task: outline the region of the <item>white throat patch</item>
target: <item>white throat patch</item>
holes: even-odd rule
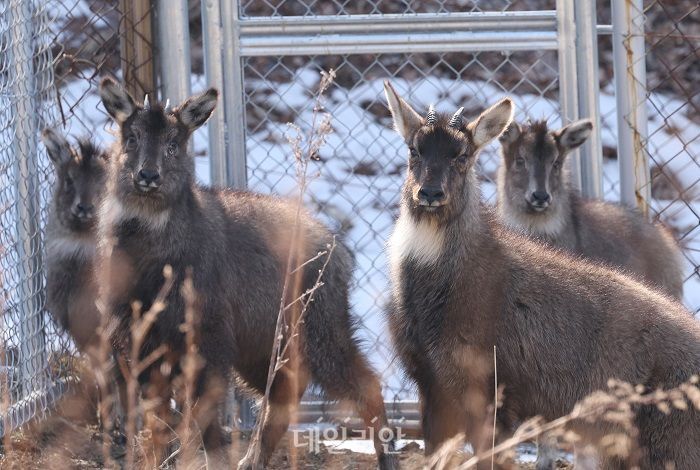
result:
[[[96,243],[94,239],[86,237],[78,237],[65,236],[48,239],[46,246],[47,254],[50,259],[60,260],[74,258],[80,260],[85,260],[93,257],[96,250]]]
[[[133,218],[137,219],[146,225],[151,231],[160,231],[165,227],[169,219],[170,214],[169,210],[163,211],[155,215],[144,213],[137,208],[133,207],[125,207],[116,197],[110,196],[104,200],[100,210],[100,221],[109,221],[106,223],[108,230],[122,221]]]
[[[416,221],[408,214],[402,214],[397,221],[389,242],[389,258],[392,270],[396,269],[404,259],[412,259],[423,265],[434,264],[443,252],[445,240],[445,232],[434,223],[423,221]]]
[[[506,203],[500,203],[498,207],[499,216],[502,223],[512,229],[526,234],[532,236],[556,237],[562,233],[566,227],[567,223],[567,217],[560,204],[549,208],[544,213],[532,214],[528,214],[512,207]]]

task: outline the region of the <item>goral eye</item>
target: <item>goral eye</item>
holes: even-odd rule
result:
[[[525,159],[521,157],[517,157],[515,161],[516,162],[516,166],[521,167],[523,167],[525,164]]]
[[[412,159],[416,159],[419,158],[419,155],[416,149],[412,147],[410,148],[409,149],[410,156]]]
[[[137,140],[135,136],[132,135],[127,138],[125,145],[126,150],[134,150],[137,146]]]
[[[553,163],[553,168],[557,170],[559,170],[561,167],[562,166],[561,161],[557,160]]]
[[[466,154],[462,154],[456,158],[457,163],[461,164],[459,165],[464,165],[467,163],[468,159],[468,155]]]
[[[167,152],[169,156],[173,156],[177,155],[178,151],[178,145],[176,142],[172,141],[168,144],[167,148]]]

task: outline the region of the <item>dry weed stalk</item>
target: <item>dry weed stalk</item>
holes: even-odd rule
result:
[[[465,434],[463,433],[459,433],[443,443],[436,452],[430,455],[426,468],[438,470],[449,469],[453,468],[460,452],[463,451]]]
[[[101,428],[106,431],[116,431],[114,416],[117,412],[115,405],[119,404],[121,408],[119,417],[126,442],[126,458],[124,464],[127,468],[135,468],[137,447],[141,447],[140,454],[145,456],[153,464],[156,458],[157,452],[153,445],[149,454],[142,447],[143,443],[137,426],[140,418],[145,415],[150,425],[145,440],[156,443],[164,439],[154,430],[163,428],[156,416],[152,416],[154,410],[163,405],[158,399],[139,401],[140,384],[139,376],[151,366],[165,355],[168,350],[167,345],[160,345],[144,357],[140,357],[142,348],[149,332],[160,314],[167,306],[166,299],[173,287],[174,279],[172,268],[167,264],[163,269],[164,283],[147,312],[142,312],[142,305],[139,301],[132,302],[132,316],[129,333],[129,349],[126,356],[120,355],[115,357],[112,337],[118,326],[108,307],[112,292],[114,276],[122,273],[114,273],[113,255],[114,239],[108,236],[102,241],[103,261],[96,271],[99,289],[96,305],[100,314],[100,324],[98,332],[99,343],[96,351],[89,351],[89,355],[95,362],[95,379],[101,392],[98,411]],[[113,467],[117,465],[112,456],[113,434],[102,432],[102,456],[105,467]],[[119,380],[116,376],[122,377],[123,381]]]
[[[0,371],[0,391],[2,391],[0,398],[0,418],[4,420],[11,405],[10,389],[12,369],[6,366],[4,371]],[[2,443],[4,451],[6,455],[12,452],[12,441],[9,430],[5,424]],[[0,346],[0,365],[7,365],[7,352],[4,340]],[[0,312],[5,312],[5,298],[0,296]],[[5,318],[3,314],[0,318],[0,327],[4,328]],[[2,272],[0,270],[0,285],[3,285],[4,279]],[[4,249],[0,245],[0,255],[4,254]],[[3,461],[0,458],[0,463]]]
[[[100,248],[105,252],[102,265],[98,266],[95,273],[98,283],[98,296],[96,300],[96,307],[100,316],[100,324],[98,328],[98,337],[99,341],[96,351],[88,351],[88,355],[94,357],[95,363],[95,380],[100,391],[100,397],[97,410],[100,427],[104,430],[112,431],[114,427],[113,414],[116,413],[114,405],[119,402],[118,392],[115,388],[113,378],[114,365],[112,359],[111,331],[110,318],[108,307],[111,291],[111,258],[115,242],[112,237],[105,237]],[[103,436],[102,441],[102,454],[103,462],[106,467],[114,467],[115,463],[111,457],[112,440]],[[112,216],[112,214],[104,214],[101,216]],[[126,399],[122,395],[122,400]]]
[[[512,437],[492,447],[489,451],[478,454],[459,465],[458,470],[474,469],[479,462],[487,461],[511,452],[519,444],[533,440],[544,434],[557,434],[563,436],[564,440],[573,443],[581,438],[572,431],[565,431],[566,427],[575,422],[593,423],[601,420],[620,431],[608,433],[600,442],[608,456],[630,457],[630,462],[633,466],[638,458],[634,449],[633,441],[638,433],[634,423],[635,409],[644,406],[655,406],[665,414],[670,414],[673,410],[686,411],[692,406],[700,412],[700,378],[694,375],[690,380],[672,389],[647,391],[640,385],[635,386],[622,381],[611,379],[608,383],[608,391],[597,391],[586,397],[577,404],[570,413],[549,422],[543,423],[540,418],[533,418],[520,425]],[[463,435],[459,435],[442,446],[430,461],[435,464],[430,468],[446,468],[450,456],[457,451]]]
[[[295,218],[292,230],[284,280],[267,377],[266,387],[261,403],[259,416],[250,443],[253,450],[253,465],[256,469],[260,464],[262,430],[269,413],[269,398],[275,375],[293,356],[289,349],[299,334],[298,330],[308,306],[312,302],[315,291],[323,285],[322,277],[336,244],[335,237],[325,251],[320,252],[310,259],[296,266],[303,254],[303,240],[300,233],[300,221],[304,198],[309,181],[308,174],[308,165],[311,160],[317,160],[319,151],[332,131],[330,114],[324,111],[325,93],[334,81],[335,73],[332,69],[328,72],[321,72],[321,78],[315,99],[310,130],[305,137],[300,128],[293,124],[287,124],[295,133],[286,135],[294,156],[298,189]],[[290,290],[294,289],[296,282],[305,266],[323,257],[326,257],[313,286],[288,301]],[[298,315],[287,324],[287,313],[298,306]]]
[[[175,431],[180,446],[160,465],[163,468],[178,455],[182,468],[194,468],[196,464],[196,455],[202,440],[201,430],[197,423],[197,418],[209,412],[212,408],[208,402],[206,394],[196,404],[194,400],[197,381],[204,366],[204,360],[199,351],[199,312],[197,308],[197,296],[193,282],[191,268],[187,272],[181,288],[181,294],[185,302],[185,322],[181,325],[180,329],[185,335],[186,352],[180,362],[182,371],[177,380],[174,388],[179,402],[182,406],[181,419]],[[209,419],[216,419],[215,415]]]
[[[137,435],[137,422],[139,415],[153,412],[151,407],[146,406],[141,411],[138,403],[139,381],[139,376],[164,355],[168,350],[167,345],[161,344],[144,358],[140,357],[142,347],[147,336],[158,316],[166,307],[166,299],[173,286],[173,275],[171,266],[167,265],[163,268],[164,283],[149,310],[142,314],[142,304],[136,300],[132,304],[132,320],[130,328],[131,341],[128,362],[122,355],[118,359],[120,372],[122,377],[126,380],[126,387],[127,395],[126,399],[127,415],[126,429],[127,449],[126,468],[133,468],[135,460],[133,444]],[[152,403],[154,408],[162,404]],[[157,441],[156,436],[152,436],[153,441]]]
[[[181,373],[173,379],[172,387],[156,383],[156,387],[166,387],[166,391],[173,392],[182,408],[178,425],[174,428],[155,412],[168,408],[169,403],[163,403],[165,396],[161,390],[155,393],[156,399],[142,400],[142,408],[138,407],[139,376],[169,351],[166,345],[161,345],[143,358],[140,358],[140,352],[147,334],[153,326],[158,316],[167,306],[166,299],[174,285],[173,273],[171,267],[166,265],[164,272],[165,281],[150,309],[144,315],[140,314],[140,303],[134,303],[132,313],[130,365],[120,362],[120,368],[127,379],[128,407],[127,436],[131,444],[128,449],[126,468],[133,468],[135,461],[134,445],[142,445],[144,441],[151,441],[146,455],[150,468],[167,468],[177,460],[181,468],[195,468],[198,464],[196,456],[202,442],[201,430],[196,420],[211,411],[213,400],[208,396],[217,392],[207,393],[195,403],[194,398],[199,376],[204,366],[204,361],[199,352],[199,312],[197,308],[197,297],[193,282],[191,269],[187,270],[180,292],[185,302],[185,320],[179,329],[184,333],[186,352],[180,359]],[[164,442],[170,444],[178,441],[179,445],[172,453],[159,462],[158,457]],[[136,418],[144,414],[150,423],[147,427],[146,432],[139,436],[136,426]],[[208,467],[205,453],[204,468]]]
[[[497,357],[497,349],[495,344],[493,348],[494,372],[494,398],[493,413],[492,434],[492,438],[491,447],[494,448],[496,441],[497,416],[497,412],[499,407],[500,400],[499,399],[499,392],[503,391],[499,389],[498,380]],[[495,462],[495,454],[491,459],[491,470],[493,470]]]

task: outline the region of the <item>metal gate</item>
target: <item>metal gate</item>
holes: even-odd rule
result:
[[[528,9],[549,2],[467,2],[456,12],[457,2],[429,2],[399,6],[394,2],[362,2],[358,3],[273,1],[260,2],[224,0],[209,3],[204,7],[206,61],[209,82],[222,88],[226,127],[215,123],[209,133],[227,144],[211,154],[211,181],[223,184],[248,187],[261,192],[288,195],[295,189],[294,164],[285,137],[287,121],[307,128],[314,103],[312,97],[322,69],[335,68],[337,79],[327,96],[326,109],[333,117],[334,130],[314,169],[320,174],[307,190],[307,205],[330,225],[342,233],[357,259],[352,298],[354,313],[361,319],[361,334],[373,363],[383,376],[387,401],[414,399],[416,395],[401,377],[384,324],[383,308],[388,299],[388,279],[384,249],[397,212],[404,156],[402,139],[392,131],[382,91],[382,81],[389,78],[414,105],[425,108],[432,102],[447,112],[465,105],[466,115],[475,115],[504,95],[513,95],[518,106],[518,120],[548,118],[556,123],[598,114],[597,37],[594,2],[558,1],[552,10]],[[571,161],[575,183],[587,194],[600,196],[602,188],[601,144],[597,133]],[[485,193],[492,200],[498,159],[495,143],[480,157]]]

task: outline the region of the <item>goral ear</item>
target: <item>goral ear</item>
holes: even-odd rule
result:
[[[508,98],[505,98],[486,110],[478,117],[467,126],[472,135],[473,141],[477,148],[481,148],[500,135],[512,121],[513,117],[514,107],[512,100]]]
[[[80,156],[83,162],[88,161],[109,162],[109,153],[103,150],[100,146],[96,144],[88,138],[82,138],[77,140],[78,147],[80,152]]]
[[[60,167],[70,161],[71,155],[70,146],[65,137],[61,134],[49,128],[45,128],[41,134],[41,138],[47,150],[49,156],[56,167]]]
[[[498,141],[503,145],[511,145],[517,141],[520,136],[522,131],[520,125],[516,121],[512,121],[500,136]]]
[[[107,77],[101,80],[99,90],[102,101],[105,108],[110,115],[117,123],[122,124],[137,110],[137,106],[132,98],[126,90],[111,78]]]
[[[593,124],[590,119],[583,119],[574,122],[557,131],[553,132],[553,136],[558,143],[564,150],[569,151],[579,147],[587,140],[592,132]]]
[[[203,93],[189,98],[176,109],[173,112],[186,127],[192,132],[204,124],[209,118],[216,107],[218,98],[218,92],[215,88],[211,88]]]
[[[410,143],[410,140],[414,134],[422,126],[422,119],[418,113],[404,100],[400,97],[389,81],[384,81],[384,88],[389,108],[393,118],[395,130],[403,137],[406,143]]]

